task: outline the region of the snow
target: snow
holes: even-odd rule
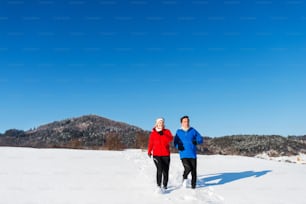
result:
[[[169,185],[169,189],[161,194],[156,191],[155,176],[156,170],[152,160],[142,150],[108,151],[76,150],[62,149],[43,149],[0,147],[0,204],[113,204],[122,204],[126,203],[141,204],[162,203],[173,204],[187,203],[232,204],[256,204],[260,203],[271,204],[285,204],[292,203],[299,204],[306,203],[303,196],[306,189],[306,166],[299,163],[289,163],[263,159],[237,156],[203,155],[198,155],[198,180],[196,189],[186,188],[181,187],[182,173],[183,169],[178,154],[172,154],[171,159]]]
[[[271,157],[267,155],[269,154],[265,153],[263,153],[255,156],[258,158],[260,158],[264,159],[277,161],[282,162],[295,163],[302,164],[306,164],[306,156],[305,154],[301,154],[301,152],[299,155],[289,156],[272,157]]]

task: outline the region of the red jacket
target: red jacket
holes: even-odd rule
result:
[[[155,128],[154,127],[150,135],[148,146],[148,153],[150,156],[153,152],[153,156],[170,156],[170,142],[173,140],[173,136],[169,129],[163,129],[161,134],[155,130]]]

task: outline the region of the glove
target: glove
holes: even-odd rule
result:
[[[195,140],[194,140],[191,142],[195,145],[197,145],[197,141]]]
[[[179,144],[181,145],[178,145],[178,150],[183,151],[184,149],[184,148],[183,144]]]
[[[152,154],[151,155],[149,152],[148,157],[151,158]]]

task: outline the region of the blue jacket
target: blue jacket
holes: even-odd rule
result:
[[[197,152],[196,144],[201,144],[203,143],[203,139],[202,137],[194,128],[190,127],[187,131],[185,131],[182,129],[178,129],[175,136],[174,141],[174,146],[178,149],[179,149],[180,158],[182,159],[185,158],[197,158],[197,157],[196,151]]]

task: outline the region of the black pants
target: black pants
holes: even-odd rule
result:
[[[157,169],[156,179],[158,187],[159,186],[161,186],[162,178],[163,176],[163,186],[166,187],[167,187],[168,181],[169,170],[170,160],[170,156],[154,156],[153,159]]]
[[[192,188],[194,188],[196,187],[197,173],[197,160],[193,158],[185,158],[181,159],[181,160],[184,167],[183,179],[187,179],[189,173],[191,172],[192,177],[191,184]]]

